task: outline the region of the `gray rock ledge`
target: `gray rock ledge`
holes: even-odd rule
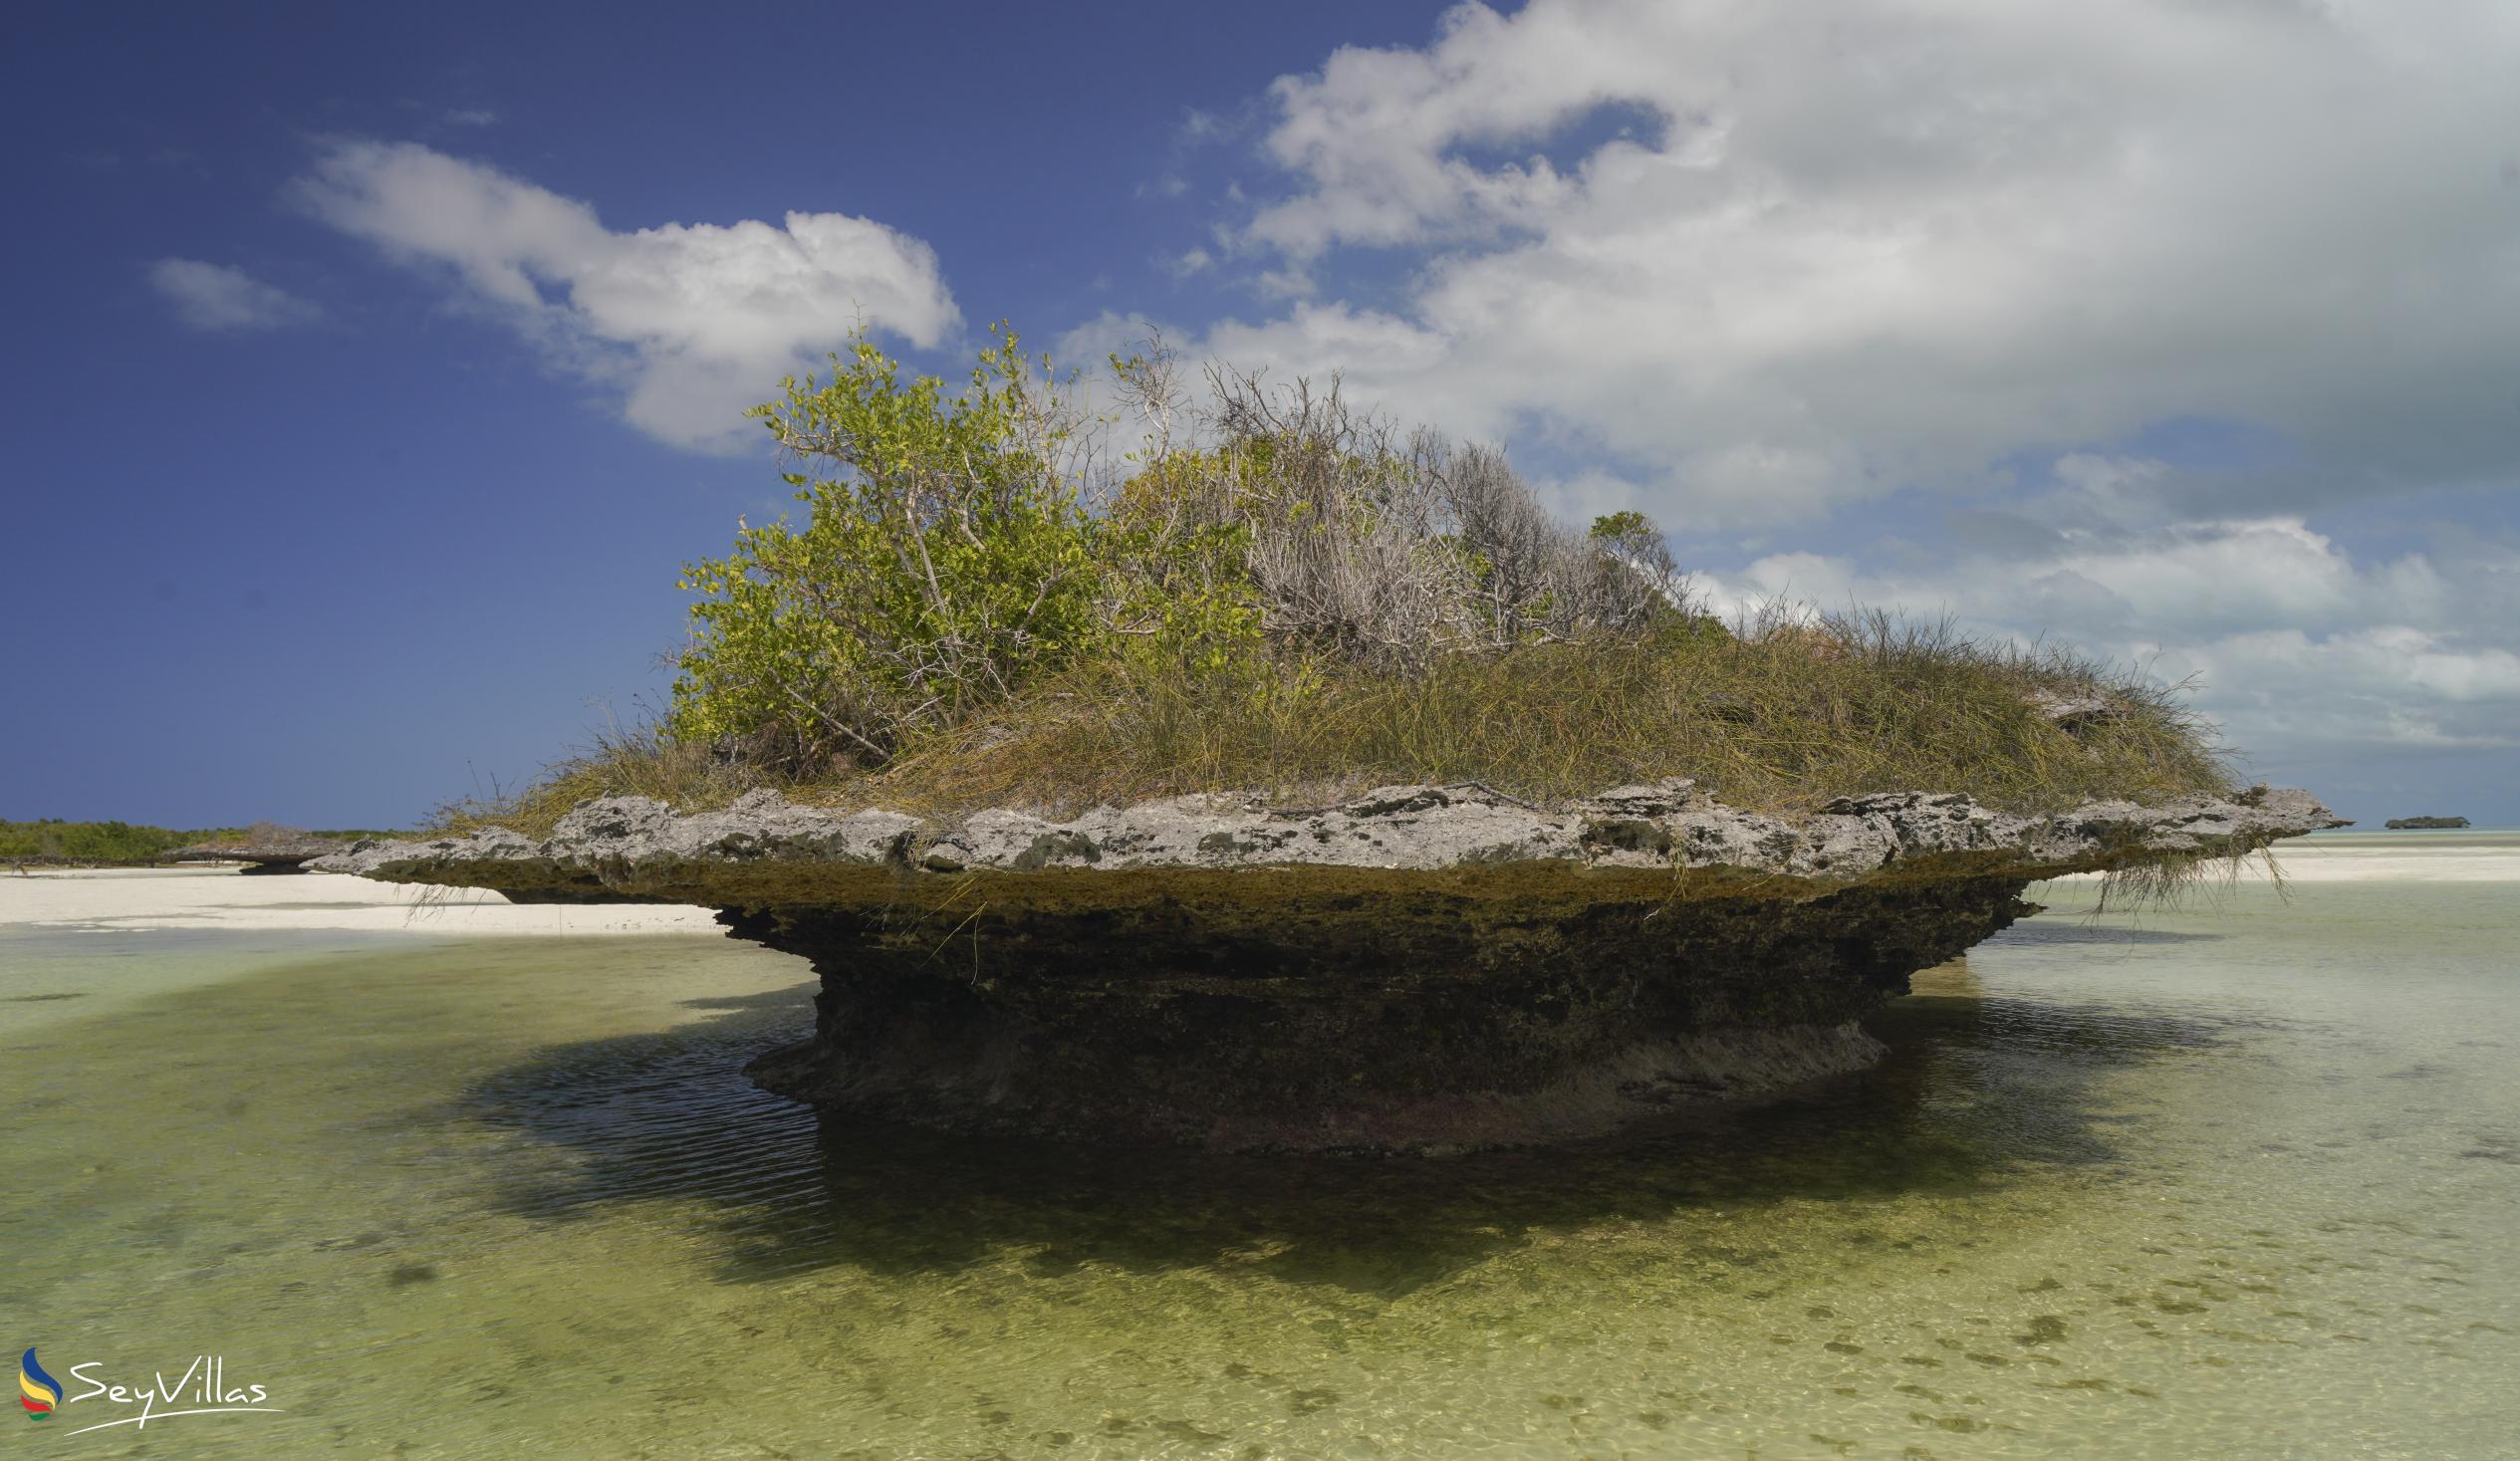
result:
[[[548,874],[552,888],[638,897],[677,867],[809,863],[942,873],[1318,867],[1425,871],[1534,863],[1623,869],[1721,868],[1827,882],[1850,882],[1903,864],[1961,853],[2052,874],[2093,869],[2143,854],[2221,855],[2345,823],[2306,792],[2259,787],[2227,798],[2191,797],[2154,806],[2097,801],[2051,817],[1992,813],[1965,795],[1898,791],[1835,800],[1811,815],[1784,818],[1727,807],[1681,780],[1613,789],[1553,813],[1475,786],[1390,786],[1326,809],[1276,809],[1251,796],[1195,795],[1092,810],[1065,822],[995,808],[940,822],[880,810],[842,813],[792,805],[772,791],[754,791],[724,810],[681,816],[643,797],[607,798],[580,805],[541,843],[497,827],[455,839],[363,842],[309,866],[399,881],[436,881],[446,871],[473,885],[526,888]]]
[[[352,844],[342,839],[321,837],[291,829],[272,828],[229,842],[199,844],[179,849],[166,855],[173,861],[229,861],[246,863],[244,873],[293,873],[306,870],[306,863],[341,852]]]

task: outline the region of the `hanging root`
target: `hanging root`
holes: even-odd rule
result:
[[[2237,885],[2250,859],[2262,857],[2267,876],[2279,897],[2289,898],[2289,886],[2269,840],[2251,840],[2218,853],[2140,851],[2104,872],[2095,914],[2115,912],[2176,911],[2200,900],[2208,906],[2216,905]]]

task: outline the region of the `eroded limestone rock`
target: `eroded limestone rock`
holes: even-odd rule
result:
[[[1430,1149],[1575,1138],[1687,1103],[1758,1096],[1870,1064],[1880,1048],[1854,1024],[1923,968],[1949,959],[2030,910],[2018,895],[2031,880],[2175,856],[2237,854],[2338,822],[2307,793],[2267,790],[2151,806],[2096,802],[2059,816],[1999,815],[1955,794],[1898,793],[1842,799],[1804,817],[1745,813],[1674,781],[1616,789],[1555,811],[1475,787],[1392,786],[1333,807],[1282,810],[1245,796],[1188,796],[1053,819],[1007,809],[936,822],[884,811],[822,812],[757,792],[724,811],[683,816],[634,797],[587,803],[540,843],[503,830],[422,843],[367,843],[317,865],[395,880],[495,888],[523,900],[630,899],[712,905],[733,934],[807,957],[823,977],[815,1038],[757,1061],[756,1079],[786,1094],[890,1119],[1103,1141],[1192,1143],[1232,1149]]]
[[[235,861],[247,863],[243,873],[296,873],[304,870],[308,861],[343,852],[349,845],[340,839],[321,837],[300,830],[259,823],[245,837],[225,842],[198,844],[174,851],[167,855],[173,861]]]

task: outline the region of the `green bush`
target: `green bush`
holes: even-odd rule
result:
[[[902,382],[897,364],[862,340],[829,376],[785,380],[781,399],[755,408],[784,453],[820,470],[784,474],[809,513],[802,529],[783,522],[741,529],[731,555],[686,566],[681,586],[705,596],[692,611],[694,635],[682,654],[666,729],[678,740],[749,740],[758,753],[803,766],[836,755],[878,765],[922,729],[954,722],[1099,644],[1104,636],[1096,529],[1061,458],[1069,428],[1012,335],[981,353],[968,389],[949,399],[933,377]]]
[[[825,377],[784,380],[780,399],[755,408],[786,457],[810,469],[786,473],[807,520],[741,528],[732,554],[686,566],[681,586],[700,595],[663,730],[675,743],[716,748],[790,776],[875,768],[1055,676],[1092,661],[1211,675],[1243,672],[1287,646],[1417,674],[1445,653],[1643,632],[1679,608],[1678,581],[1657,529],[1634,512],[1582,536],[1557,524],[1498,453],[1393,428],[1302,383],[1272,391],[1256,376],[1213,375],[1209,402],[1184,400],[1166,357],[1113,362],[1116,380],[1155,430],[1141,450],[1113,458],[1096,427],[1062,402],[1048,362],[1026,359],[1013,336],[981,352],[967,388],[951,397],[861,339]]]

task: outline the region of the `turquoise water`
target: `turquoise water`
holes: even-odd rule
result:
[[[285,1412],[194,1415],[70,1434],[136,1410],[90,1397],[43,1424],[0,1418],[11,1454],[79,1456],[1094,1457],[2431,1457],[2512,1455],[2520,1426],[2520,1024],[2513,1017],[2520,881],[2300,881],[2290,902],[2243,885],[2212,912],[2091,919],[2084,888],[2051,889],[2053,910],[1928,977],[1878,1025],[1896,1053],[1879,1072],[1792,1107],[1582,1149],[1434,1162],[1287,1163],[1059,1152],[859,1130],[753,1093],[736,1067],[809,1021],[803,966],[726,941],[0,930],[0,1094],[13,1175],[0,1196],[0,1343],[38,1346],[47,1369],[142,1383],[211,1353]],[[2470,857],[2520,857],[2520,837],[2463,834]]]

